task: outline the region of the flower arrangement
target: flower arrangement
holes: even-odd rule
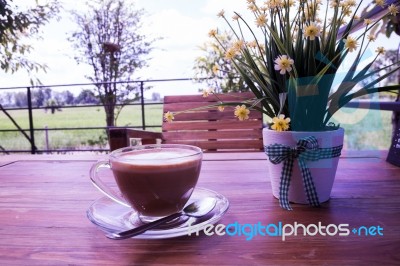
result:
[[[338,127],[329,122],[334,113],[354,98],[372,93],[397,89],[400,86],[375,87],[379,82],[400,68],[398,62],[386,66],[377,70],[370,70],[377,57],[385,52],[384,47],[379,47],[371,61],[365,64],[369,44],[375,40],[374,29],[382,18],[372,19],[366,15],[359,17],[361,2],[357,4],[355,0],[328,0],[325,5],[319,0],[269,0],[260,5],[254,0],[247,0],[248,8],[255,16],[255,27],[236,11],[231,22],[226,18],[224,10],[217,15],[226,21],[236,39],[232,47],[225,47],[220,43],[225,52],[225,58],[230,60],[256,97],[253,101],[238,102],[235,111],[235,116],[242,120],[247,118],[250,110],[260,111],[272,118],[271,129],[281,131],[287,130],[302,131],[323,131]],[[396,16],[399,12],[399,7],[394,4],[387,5],[385,0],[375,0],[375,5],[384,11],[385,17]],[[353,57],[351,65],[346,69],[342,69],[345,61],[351,53]],[[218,29],[211,29],[209,36],[218,40]],[[164,117],[171,122],[174,114],[167,112]],[[364,80],[363,88],[356,85]],[[354,31],[361,24],[361,32]],[[382,75],[377,74],[383,70],[387,72]],[[213,93],[205,91],[204,96]],[[257,36],[256,29],[262,33]],[[221,101],[220,106],[225,105]]]

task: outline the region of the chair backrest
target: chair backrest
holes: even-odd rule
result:
[[[162,133],[163,143],[176,143],[194,145],[199,147],[207,151],[231,151],[233,150],[248,151],[263,150],[262,135],[263,120],[261,112],[255,111],[251,111],[248,120],[240,121],[234,116],[234,112],[235,106],[226,106],[223,111],[219,111],[216,107],[203,109],[201,108],[209,105],[218,104],[221,100],[224,102],[239,102],[248,99],[254,98],[254,94],[250,92],[245,93],[234,93],[211,95],[207,97],[200,95],[191,95],[169,96],[164,96],[164,113],[168,111],[173,112],[177,112],[196,108],[200,109],[185,112],[175,115],[174,122],[164,122],[162,126]]]

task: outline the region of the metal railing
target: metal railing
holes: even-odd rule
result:
[[[102,148],[76,149],[39,149],[36,147],[35,136],[35,131],[58,130],[62,131],[75,130],[107,130],[108,126],[100,127],[83,127],[75,128],[77,127],[45,128],[35,128],[34,125],[33,109],[45,109],[49,107],[34,107],[32,103],[32,90],[36,89],[45,88],[70,87],[85,86],[94,86],[101,83],[78,83],[76,84],[68,84],[48,85],[17,87],[0,88],[0,90],[18,90],[25,89],[27,97],[27,107],[17,108],[5,108],[0,105],[0,111],[5,113],[16,127],[16,129],[0,129],[0,132],[21,132],[30,144],[30,150],[6,150],[0,146],[0,153],[15,153],[19,152],[26,153],[28,152],[32,154],[50,152],[89,151],[107,152],[110,149]],[[121,83],[126,84],[131,83],[135,83],[139,84],[139,101],[131,104],[124,104],[127,106],[140,106],[141,114],[141,125],[137,126],[124,126],[124,128],[140,128],[144,130],[147,128],[161,127],[161,125],[146,125],[145,105],[161,105],[163,102],[155,103],[146,103],[144,95],[145,88],[145,84],[150,83],[162,82],[189,81],[193,79],[185,78],[181,78],[179,79],[168,79],[146,80],[108,82],[108,84]],[[26,129],[21,128],[8,112],[12,110],[28,110],[28,115],[29,127]],[[100,107],[104,105],[77,105],[73,106],[67,105],[63,105],[62,108]],[[117,104],[116,106],[121,106],[121,104]]]

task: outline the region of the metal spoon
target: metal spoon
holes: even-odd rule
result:
[[[148,230],[156,227],[172,220],[182,216],[186,216],[198,218],[203,216],[207,214],[212,210],[213,210],[217,202],[215,198],[207,197],[208,198],[201,199],[192,203],[187,206],[180,212],[173,214],[152,222],[143,225],[138,227],[117,233],[109,233],[105,236],[111,239],[120,240],[133,237],[142,234]]]

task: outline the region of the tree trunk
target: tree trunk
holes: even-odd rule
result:
[[[116,126],[115,125],[115,106],[116,102],[115,101],[115,97],[112,93],[107,87],[105,90],[106,91],[104,96],[103,103],[106,116],[106,123],[108,127]],[[109,86],[108,84],[104,86]]]
[[[114,112],[112,111],[111,113],[106,110],[106,119],[107,127],[111,127],[115,126],[114,121]]]
[[[115,118],[114,109],[115,105],[111,102],[109,101],[105,101],[104,110],[105,108],[106,119],[106,123],[108,127],[113,126],[115,126],[114,119]]]

